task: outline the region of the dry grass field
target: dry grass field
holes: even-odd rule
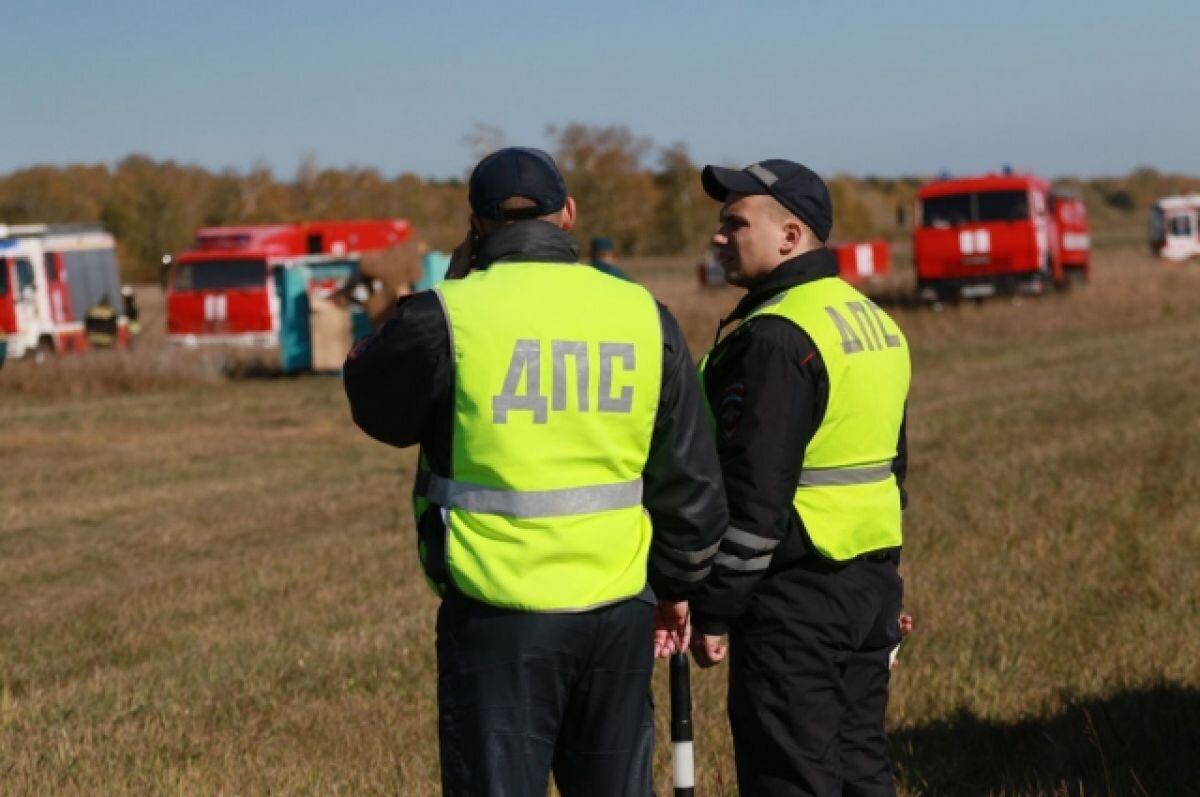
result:
[[[147,331],[134,352],[6,364],[0,377],[0,795],[436,795],[433,633],[436,604],[418,574],[407,504],[414,455],[375,444],[352,427],[337,377],[281,378],[255,367],[233,369],[215,352],[186,357],[161,346],[161,301],[143,291]],[[1166,266],[1131,248],[1098,252],[1091,286],[1067,295],[893,311],[912,343],[916,371],[910,407],[911,497],[903,572],[916,629],[900,653],[888,725],[904,795],[1200,795],[1200,360],[1200,265]],[[676,311],[698,354],[738,293],[695,288],[689,263],[633,263],[631,270]],[[735,794],[723,707],[723,669],[693,673],[700,795]],[[664,667],[660,667],[658,793],[670,795]]]

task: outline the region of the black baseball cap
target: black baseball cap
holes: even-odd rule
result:
[[[827,240],[833,221],[832,201],[826,185],[816,173],[801,164],[781,159],[768,159],[738,170],[709,165],[703,169],[701,177],[704,190],[711,198],[723,202],[729,193],[752,195],[770,195],[809,226],[821,241]]]
[[[540,149],[520,147],[508,147],[492,153],[478,163],[469,179],[469,201],[473,213],[479,217],[502,221],[541,217],[556,212],[564,206],[567,196],[565,181],[551,157]],[[504,209],[501,204],[507,199],[520,196],[535,202],[533,207],[516,209]]]

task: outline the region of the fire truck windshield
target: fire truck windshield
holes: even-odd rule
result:
[[[976,220],[982,222],[1021,221],[1030,219],[1028,195],[1024,190],[1006,190],[982,192],[976,194],[977,205]]]
[[[1191,220],[1189,216],[1180,214],[1169,217],[1168,224],[1168,234],[1172,236],[1178,236],[1189,237],[1192,235],[1191,224]]]
[[[972,220],[972,194],[958,194],[952,195],[930,197],[922,201],[922,214],[923,226],[927,227],[942,228],[952,227],[967,223]]]
[[[264,288],[266,280],[266,262],[261,259],[221,259],[208,261],[196,261],[180,264],[176,270],[173,283],[174,291],[194,291],[228,289]]]
[[[929,197],[922,201],[922,222],[924,227],[947,228],[969,223],[989,222],[1022,221],[1030,218],[1027,193],[1022,190],[1002,190]]]

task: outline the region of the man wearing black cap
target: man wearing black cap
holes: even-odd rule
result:
[[[713,244],[729,282],[748,291],[718,330],[718,342],[702,364],[704,386],[714,417],[731,521],[704,589],[693,601],[693,652],[702,666],[712,666],[726,657],[722,635],[730,636],[729,710],[740,792],[757,795],[894,795],[884,733],[890,658],[898,643],[902,582],[898,574],[906,451],[904,421],[910,370],[907,343],[891,318],[839,277],[836,259],[824,246],[833,222],[832,203],[824,182],[807,167],[785,160],[766,160],[738,170],[707,166],[701,176],[706,193],[723,204]],[[721,330],[736,321],[738,325],[721,340]]]
[[[508,147],[480,161],[470,179],[471,232],[455,254],[448,279],[434,289],[402,298],[380,332],[358,343],[345,363],[344,380],[355,421],[368,435],[395,446],[421,445],[414,495],[419,556],[427,580],[442,598],[437,627],[439,738],[445,795],[544,795],[551,769],[561,794],[649,795],[654,727],[649,686],[654,656],[683,650],[690,632],[685,598],[704,580],[727,520],[720,470],[687,348],[675,320],[642,288],[578,263],[578,248],[569,234],[577,210],[553,161],[542,151]]]

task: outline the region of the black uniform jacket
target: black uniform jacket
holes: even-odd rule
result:
[[[729,504],[731,527],[724,540],[705,589],[692,601],[693,621],[698,633],[724,634],[739,616],[757,581],[789,566],[830,566],[813,548],[793,503],[807,445],[822,422],[830,394],[826,366],[810,337],[790,320],[766,314],[742,324],[717,344],[708,357],[704,386],[715,419],[717,444]],[[834,253],[822,248],[787,261],[756,282],[717,330],[744,318],[762,303],[797,285],[839,274]],[[905,428],[902,424],[893,469],[901,486],[902,505],[906,500],[903,488],[906,462]]]
[[[659,305],[664,346],[662,386],[648,459],[643,474],[643,505],[650,514],[654,530],[649,562],[649,584],[660,599],[679,599],[694,591],[707,575],[729,518],[714,443],[706,422],[702,396],[686,344],[673,315]],[[356,424],[373,438],[398,447],[420,444],[433,472],[449,478],[454,398],[454,358],[449,331],[438,299],[431,290],[400,299],[392,317],[373,335],[359,341],[344,365],[344,383]],[[482,241],[478,268],[503,268],[506,262],[561,262],[565,268],[578,267],[576,242],[567,234],[545,221],[529,220],[502,227]],[[440,513],[432,510],[419,520],[419,530],[428,543],[444,536]],[[563,301],[588,301],[589,296],[567,297]]]

